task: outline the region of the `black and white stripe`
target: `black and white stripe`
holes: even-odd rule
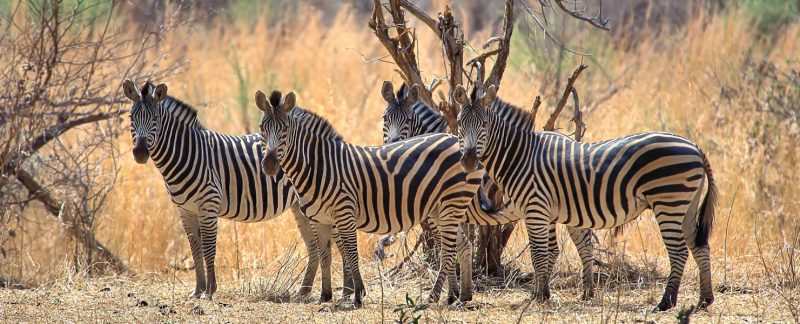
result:
[[[426,104],[418,98],[419,89],[417,84],[408,88],[404,82],[395,95],[390,81],[385,81],[382,87],[382,95],[387,103],[383,117],[383,133],[384,143],[390,143],[422,135],[448,132],[448,126],[444,116]],[[591,230],[567,227],[568,232],[577,249],[582,262],[582,277],[584,286],[583,299],[589,299],[594,295],[593,274],[593,251]],[[484,198],[481,188],[467,210],[467,222],[471,224],[486,225],[493,225],[504,224],[517,221],[522,213],[505,213],[494,211],[486,211],[485,204],[480,201]],[[555,224],[549,230],[549,254],[554,264],[560,251],[558,245]],[[498,116],[510,122],[518,123],[521,117],[508,113]],[[502,112],[513,112],[517,109],[497,109]],[[498,99],[496,105],[510,105]]]
[[[694,143],[676,135],[659,132],[644,133],[596,143],[580,143],[558,133],[533,133],[533,116],[524,111],[505,105],[495,103],[495,89],[492,85],[481,98],[474,91],[470,98],[461,86],[456,91],[456,99],[462,106],[458,119],[460,145],[463,153],[462,164],[466,170],[473,170],[480,162],[511,198],[517,209],[524,211],[533,263],[537,273],[537,298],[549,298],[549,280],[552,264],[547,255],[547,228],[554,222],[580,228],[606,229],[619,227],[635,219],[646,209],[653,210],[669,255],[671,269],[665,292],[657,308],[663,310],[674,307],[689,248],[698,265],[700,277],[700,307],[706,307],[713,302],[708,241],[714,217],[714,207],[717,197],[715,182],[706,156]]]
[[[321,243],[326,249],[331,237],[316,238],[306,217],[302,216],[296,203],[296,195],[282,173],[274,177],[267,177],[261,168],[263,153],[260,134],[237,136],[221,134],[206,129],[198,122],[196,110],[177,99],[167,96],[167,85],[161,84],[156,87],[149,83],[142,87],[141,94],[130,80],[125,80],[123,87],[126,95],[133,103],[130,114],[134,157],[138,163],[146,163],[150,157],[163,176],[166,187],[174,204],[178,207],[183,226],[188,238],[195,266],[196,286],[191,296],[211,299],[216,289],[215,260],[218,217],[244,222],[256,222],[271,219],[291,208],[310,257],[299,294],[310,294],[319,261],[317,245]]]
[[[408,230],[439,209],[436,221],[441,250],[441,268],[430,294],[431,301],[437,301],[446,276],[449,288],[448,303],[455,301],[458,288],[456,280],[454,262],[459,239],[458,230],[468,204],[480,184],[483,172],[465,172],[459,164],[460,156],[457,137],[441,134],[424,136],[388,145],[373,147],[358,146],[345,142],[324,119],[308,112],[306,117],[291,116],[295,106],[295,96],[291,92],[283,98],[279,92],[273,92],[269,99],[260,90],[256,95],[256,104],[265,113],[260,125],[265,148],[264,169],[275,174],[282,169],[297,191],[301,209],[314,225],[335,226],[343,245],[347,269],[354,279],[355,295],[354,305],[360,306],[364,288],[359,269],[356,230],[379,234],[395,233]],[[327,291],[324,274],[322,302],[331,298]]]

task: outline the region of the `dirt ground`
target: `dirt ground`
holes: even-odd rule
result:
[[[363,309],[353,310],[351,303],[343,302],[336,292],[337,303],[316,304],[317,289],[307,298],[292,297],[284,302],[263,292],[264,286],[255,285],[253,281],[220,282],[220,289],[213,301],[184,298],[193,286],[191,276],[184,274],[172,278],[161,274],[136,279],[116,277],[68,280],[64,283],[50,284],[31,289],[0,289],[0,322],[276,322],[395,322],[401,317],[398,305],[405,304],[406,292],[413,300],[425,300],[419,289],[429,287],[412,278],[390,283],[384,281],[381,295],[381,283],[373,277],[367,278],[368,292]],[[521,288],[501,289],[489,289],[476,293],[474,301],[460,307],[433,305],[417,312],[405,307],[408,318],[420,316],[420,322],[462,322],[471,323],[500,322],[622,322],[667,323],[677,322],[681,310],[695,303],[698,293],[695,285],[691,283],[681,286],[679,306],[667,312],[655,313],[650,310],[661,295],[663,284],[628,285],[617,288],[598,288],[597,297],[588,303],[578,299],[578,287],[559,287],[556,279],[552,300],[543,304],[533,303],[523,312],[528,302],[526,290]],[[691,320],[697,322],[795,322],[789,306],[793,297],[793,307],[797,307],[798,290],[757,289],[740,287],[716,293],[716,303],[706,312],[698,312],[691,315]]]

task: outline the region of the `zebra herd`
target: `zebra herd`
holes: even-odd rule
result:
[[[463,223],[491,225],[525,221],[535,278],[531,297],[540,302],[550,298],[549,279],[558,251],[554,224],[564,224],[581,257],[585,300],[593,297],[591,229],[621,228],[648,208],[654,211],[669,257],[670,272],[664,294],[656,309],[664,311],[676,305],[678,289],[690,249],[700,274],[700,307],[705,308],[713,303],[708,238],[712,228],[717,191],[707,157],[694,143],[678,136],[659,132],[644,133],[596,143],[579,143],[557,133],[533,132],[533,115],[496,98],[496,88],[475,87],[469,95],[462,86],[455,89],[455,101],[462,107],[457,118],[458,136],[446,135],[447,125],[442,115],[418,99],[418,85],[400,87],[396,94],[387,80],[380,91],[387,103],[383,118],[383,146],[361,146],[346,142],[325,118],[296,106],[296,94],[273,91],[269,96],[258,90],[254,101],[263,114],[259,134],[232,136],[209,131],[198,122],[196,110],[167,94],[167,86],[148,83],[138,89],[131,80],[123,81],[124,95],[133,102],[130,112],[134,160],[142,165],[151,158],[161,173],[173,203],[177,205],[195,265],[196,284],[191,296],[211,299],[216,290],[215,260],[218,217],[251,223],[271,219],[291,208],[309,257],[299,294],[310,295],[317,269],[321,268],[322,286],[319,302],[331,301],[331,239],[335,242],[343,258],[343,298],[353,294],[353,305],[360,308],[365,291],[359,265],[357,231],[378,234],[400,233],[427,221],[436,234],[441,265],[428,299],[437,302],[446,281],[448,290],[447,304],[472,300],[471,244],[459,227]],[[509,207],[497,208],[483,201],[480,190],[485,177],[493,179],[506,193]],[[463,272],[458,283],[456,261]]]

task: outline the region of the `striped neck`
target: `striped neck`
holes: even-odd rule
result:
[[[503,189],[509,191],[518,186],[519,170],[531,168],[535,158],[536,134],[530,129],[517,127],[514,123],[507,120],[502,112],[490,108],[486,125],[486,143],[484,143],[484,151],[481,157],[481,162],[485,167],[489,175],[499,183]]]
[[[412,106],[412,133],[410,137],[426,134],[439,133],[448,133],[448,126],[444,116],[426,104],[422,101],[419,101]]]
[[[159,127],[155,137],[154,147],[149,148],[151,157],[158,168],[166,178],[174,167],[176,160],[181,159],[185,161],[189,159],[188,155],[200,149],[197,144],[199,137],[199,132],[204,129],[197,120],[195,110],[189,106],[172,97],[167,97],[158,105],[159,113]]]

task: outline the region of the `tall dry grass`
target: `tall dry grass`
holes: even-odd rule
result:
[[[693,140],[708,154],[721,193],[712,241],[716,281],[743,262],[758,262],[757,237],[771,269],[784,267],[785,262],[775,258],[798,224],[799,200],[796,193],[800,181],[797,108],[798,80],[794,71],[794,86],[788,83],[790,71],[800,70],[800,23],[794,23],[774,36],[761,37],[739,12],[728,15],[702,15],[680,30],[646,37],[636,45],[624,50],[605,35],[593,32],[578,32],[571,46],[592,48],[603,68],[593,64],[576,85],[584,103],[608,94],[610,78],[620,90],[585,114],[586,140],[601,140],[632,133],[655,130],[675,132]],[[299,105],[325,115],[350,142],[366,145],[380,144],[380,116],[385,105],[378,92],[382,80],[389,79],[397,84],[402,80],[391,65],[376,61],[368,64],[364,60],[384,56],[384,51],[363,22],[343,10],[328,28],[316,14],[307,14],[293,24],[274,27],[238,24],[221,27],[198,27],[187,40],[177,35],[164,40],[161,46],[185,52],[190,63],[184,72],[160,81],[169,85],[169,94],[197,107],[201,122],[208,128],[233,135],[256,131],[259,115],[251,99],[256,89],[296,91]],[[139,165],[126,153],[119,179],[103,217],[97,220],[99,237],[138,272],[166,271],[172,263],[186,263],[190,253],[176,211],[164,189],[161,176],[153,165]],[[220,221],[217,264],[222,280],[254,275],[300,240],[291,217],[285,216],[255,225]],[[32,235],[21,238],[33,248],[6,269],[29,281],[44,281],[58,275],[70,252],[57,228],[46,223],[30,225]],[[529,106],[539,89],[545,89],[541,66],[526,58],[531,55],[527,48],[515,47],[512,54],[523,62],[508,68],[499,96],[520,106]],[[655,259],[660,270],[666,267],[665,253],[652,215],[647,213],[622,238],[627,252]],[[420,27],[419,59],[425,75],[445,75],[438,47],[432,35]],[[525,234],[519,228],[506,255],[528,265]],[[361,252],[366,256],[373,246],[374,236],[361,235]],[[765,70],[772,66],[782,76],[776,81],[768,81]],[[125,153],[131,148],[130,137],[123,136],[118,143]],[[472,35],[471,42],[480,45],[488,35]],[[557,98],[545,98],[548,110]],[[567,125],[570,116],[562,116],[561,125]],[[575,63],[581,58],[573,57],[566,62]]]

